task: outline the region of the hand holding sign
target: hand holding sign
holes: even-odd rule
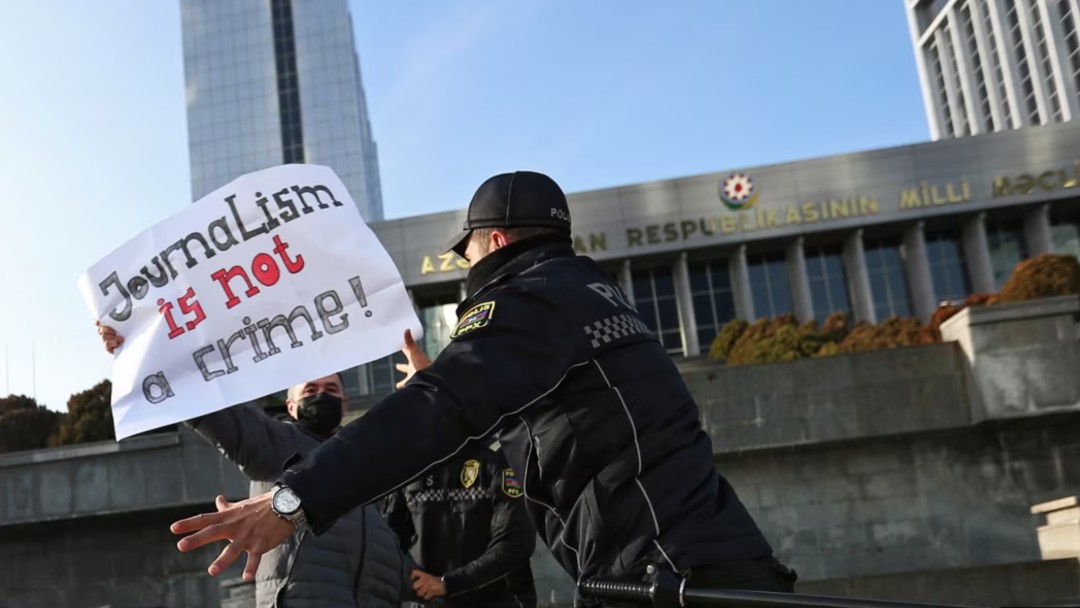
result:
[[[406,330],[419,337],[423,332],[394,263],[359,214],[344,185],[329,168],[310,165],[285,165],[246,175],[207,196],[179,214],[148,229],[90,268],[79,280],[79,288],[96,321],[109,350],[117,354],[113,374],[113,409],[117,439],[215,411],[289,386],[386,356],[402,346],[401,337]]]

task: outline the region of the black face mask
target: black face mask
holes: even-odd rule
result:
[[[319,393],[304,397],[298,402],[297,413],[297,422],[306,429],[322,437],[328,437],[340,426],[342,418],[342,398],[325,393]]]

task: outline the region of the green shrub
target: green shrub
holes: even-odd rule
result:
[[[727,360],[730,365],[742,365],[791,360],[799,357],[797,328],[793,315],[787,314],[771,319],[763,318],[748,326],[733,346]]]
[[[726,361],[730,353],[736,342],[746,330],[748,325],[745,321],[733,319],[723,326],[713,341],[709,351],[708,358],[712,360],[717,360]]]
[[[880,324],[859,323],[852,330],[838,345],[837,354],[868,352],[899,347],[933,343],[937,341],[931,329],[922,325],[916,318],[905,318],[891,317],[884,322]]]

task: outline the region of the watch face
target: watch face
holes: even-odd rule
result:
[[[273,495],[273,507],[276,512],[283,514],[290,514],[296,512],[300,507],[300,498],[287,488],[282,488]]]

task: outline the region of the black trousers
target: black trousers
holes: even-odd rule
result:
[[[719,562],[705,566],[691,568],[686,584],[688,588],[705,589],[722,589],[781,592],[794,592],[794,585],[797,579],[797,573],[771,556],[765,558]]]

